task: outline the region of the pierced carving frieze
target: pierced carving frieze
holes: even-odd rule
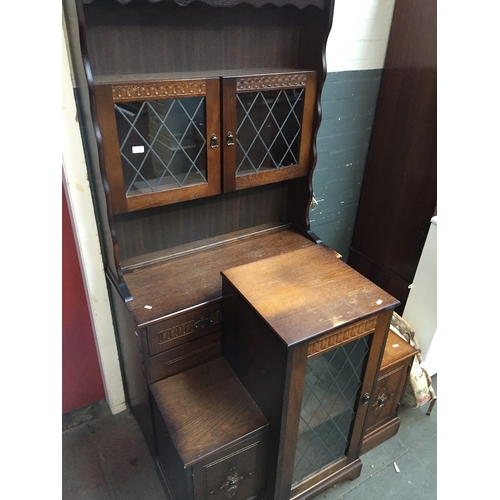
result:
[[[247,3],[256,7],[260,7],[266,4],[273,4],[279,6],[288,5],[293,5],[299,8],[304,8],[310,5],[313,5],[321,8],[325,8],[325,0],[170,0],[181,6],[185,6],[191,4],[192,2],[199,1],[214,7],[231,7],[243,3]],[[134,0],[115,0],[121,4],[126,5],[132,2]],[[92,4],[97,0],[82,0],[82,4]],[[161,2],[163,0],[146,0],[152,4]]]
[[[221,464],[227,461],[229,469],[219,484],[218,489],[222,495],[217,496],[217,498],[227,497],[228,499],[232,499],[246,480],[250,479],[254,472],[253,471],[243,474],[238,470],[234,464],[233,459],[239,455],[256,448],[262,441],[257,441],[253,443],[214,461],[204,466],[204,498],[208,498],[210,496],[215,494],[217,490],[217,485],[213,490],[208,488],[207,480],[209,475],[208,471],[213,467],[217,467]],[[247,500],[252,500],[257,498],[253,495],[247,498]]]
[[[221,323],[221,311],[219,310],[205,317],[196,320],[192,320],[182,323],[176,325],[161,331],[157,332],[155,336],[157,345],[159,346],[179,338],[180,337],[188,335],[192,333],[196,330],[211,325]]]
[[[308,347],[308,357],[316,356],[321,353],[365,335],[374,331],[376,326],[377,318],[375,317],[356,323],[356,324],[339,330],[329,335],[326,335],[315,341],[311,341]]]
[[[240,482],[245,478],[238,471],[234,466],[229,471],[224,481],[219,489],[227,495],[230,499],[234,497],[238,489]]]
[[[182,80],[184,81],[164,82],[125,83],[115,84],[112,85],[112,93],[114,102],[125,102],[140,99],[150,100],[152,99],[171,98],[191,96],[204,96],[206,93],[206,82],[203,80]]]
[[[392,393],[387,393],[386,389],[385,387],[380,390],[380,391],[372,407],[375,415],[378,415],[384,406],[388,399],[389,399],[394,396],[393,395]]]
[[[307,80],[307,74],[301,73],[297,74],[272,75],[258,76],[252,76],[238,77],[236,83],[237,91],[263,91],[277,89],[305,87]]]

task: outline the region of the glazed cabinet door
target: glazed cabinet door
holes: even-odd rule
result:
[[[385,335],[384,330],[389,314],[385,312],[377,316],[370,317],[313,341],[309,343],[305,362],[300,410],[291,484],[292,499],[310,498],[326,487],[337,474],[342,474],[346,477],[357,477],[361,466],[359,455],[367,413]]]
[[[112,208],[114,213],[128,212],[217,194],[221,191],[219,134],[220,126],[220,78],[202,78],[163,81],[111,83],[96,85],[94,89],[99,127],[101,132],[101,144],[104,168],[109,187]]]
[[[306,175],[309,171],[316,82],[316,73],[312,71],[242,76],[223,78],[222,84],[223,90],[223,187],[226,192],[285,180]]]
[[[339,347],[307,357],[298,434],[293,471],[292,490],[308,484],[309,479],[317,483],[320,471],[331,471],[331,466],[348,457],[350,449],[353,445],[353,431],[360,416],[357,404],[363,404],[363,396],[364,376],[373,335],[367,335]]]

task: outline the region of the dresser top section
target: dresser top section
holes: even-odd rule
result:
[[[222,275],[228,280],[265,321],[269,324],[284,343],[290,346],[313,338],[398,305],[398,301],[339,259],[338,254],[324,245],[320,244],[224,271]]]

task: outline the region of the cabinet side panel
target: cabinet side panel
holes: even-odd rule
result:
[[[191,471],[190,469],[186,470],[182,461],[180,458],[174,445],[155,401],[153,399],[152,406],[152,414],[153,414],[157,448],[157,456],[156,454],[157,465],[160,469],[165,488],[168,492],[172,500],[186,500],[192,498],[192,484],[187,478]]]
[[[248,304],[237,292],[223,275],[223,307],[222,350],[223,355],[269,422],[269,441],[267,469],[267,498],[274,498],[274,491],[277,475],[277,467],[280,445],[280,431],[283,412],[285,389],[285,380],[287,364],[287,350],[274,334],[269,334],[269,328],[255,313]]]
[[[95,132],[92,110],[93,105],[89,89],[86,72],[86,54],[85,41],[80,30],[83,30],[84,20],[78,17],[75,1],[70,0],[63,0],[65,26],[69,44],[73,76],[75,80],[75,102],[77,106],[79,124],[80,122],[84,150],[98,226],[99,236],[105,262],[109,269],[113,273],[115,281],[120,279],[119,272],[116,268],[117,261],[116,259],[117,253],[113,224],[109,213],[104,181],[101,176],[99,157],[99,150]]]
[[[140,426],[151,452],[155,455],[151,410],[144,364],[141,332],[137,328],[128,311],[119,293],[112,284],[108,282],[112,303],[113,315],[118,342],[122,374],[125,384],[125,389],[128,404]]]

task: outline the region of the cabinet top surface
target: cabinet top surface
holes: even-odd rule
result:
[[[227,270],[222,273],[286,344],[291,345],[312,339],[317,336],[358,320],[398,305],[398,301],[339,259],[334,251],[322,245],[317,245]]]
[[[410,358],[416,355],[418,351],[398,335],[391,330],[389,330],[381,365],[381,369],[387,369],[398,363]]]
[[[221,271],[255,261],[309,246],[316,246],[313,242],[292,230],[278,228],[244,238],[238,238],[218,246],[202,248],[198,251],[125,275],[125,280],[134,299],[127,304],[130,312],[140,326],[162,319],[183,310],[214,300],[220,300],[222,293]]]
[[[216,451],[231,444],[241,438],[264,429],[267,425],[267,421],[223,358],[218,358],[208,363],[178,374],[151,385],[151,390],[163,418],[168,427],[170,435],[185,465],[190,466]]]

